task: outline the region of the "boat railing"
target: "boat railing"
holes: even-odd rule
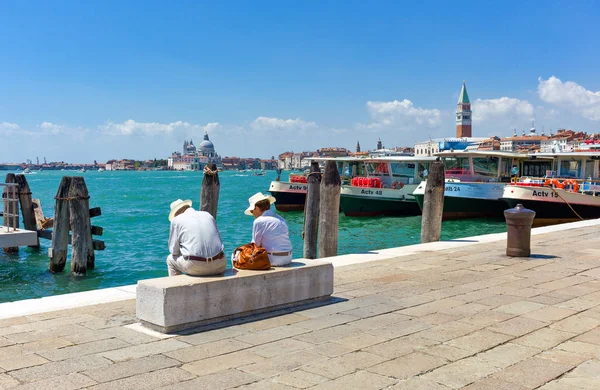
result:
[[[589,193],[595,196],[600,193],[600,179],[596,178],[580,179],[565,177],[548,178],[542,177],[528,177],[525,176],[521,177],[514,177],[511,181],[511,185],[544,187],[551,186],[555,187],[556,184],[563,185],[572,185],[577,184],[577,191],[573,191],[571,192]]]
[[[18,224],[19,210],[18,184],[14,183],[0,183],[0,185],[3,189],[2,193],[3,209],[2,215],[3,215],[5,221],[7,221],[7,226],[4,226],[5,232],[17,231]]]

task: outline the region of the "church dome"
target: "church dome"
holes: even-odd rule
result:
[[[205,132],[203,141],[198,145],[198,150],[205,151],[214,151],[214,145],[209,139],[208,134],[209,133]]]

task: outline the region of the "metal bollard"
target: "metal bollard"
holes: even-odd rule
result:
[[[505,218],[507,223],[507,244],[506,255],[514,257],[529,257],[531,253],[530,247],[531,239],[531,229],[534,217],[535,217],[535,211],[524,208],[521,204],[517,204],[515,208],[509,209],[504,211]]]

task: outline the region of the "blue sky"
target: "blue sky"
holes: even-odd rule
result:
[[[461,83],[465,78],[473,107],[473,136],[506,135],[529,128],[533,119],[539,131],[561,128],[600,132],[600,52],[598,48],[600,3],[580,1],[470,2],[327,1],[227,2],[80,1],[0,2],[0,140],[20,147],[1,149],[0,161],[21,161],[45,157],[50,161],[86,162],[114,158],[161,158],[180,148],[185,138],[200,142],[205,129],[221,155],[269,157],[288,150],[299,151],[331,146],[354,148],[359,139],[363,148],[374,148],[379,136],[387,147],[411,145],[428,137],[452,136],[455,132],[454,113]]]

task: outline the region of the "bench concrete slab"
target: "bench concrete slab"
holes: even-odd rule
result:
[[[331,263],[323,261],[302,259],[293,261],[290,266],[273,268],[267,271],[227,270],[224,276],[206,277],[196,277],[184,275],[143,280],[137,283],[136,313],[139,320],[144,326],[165,333],[173,333],[204,325],[241,317],[321,300],[327,300],[333,292],[333,267]]]

